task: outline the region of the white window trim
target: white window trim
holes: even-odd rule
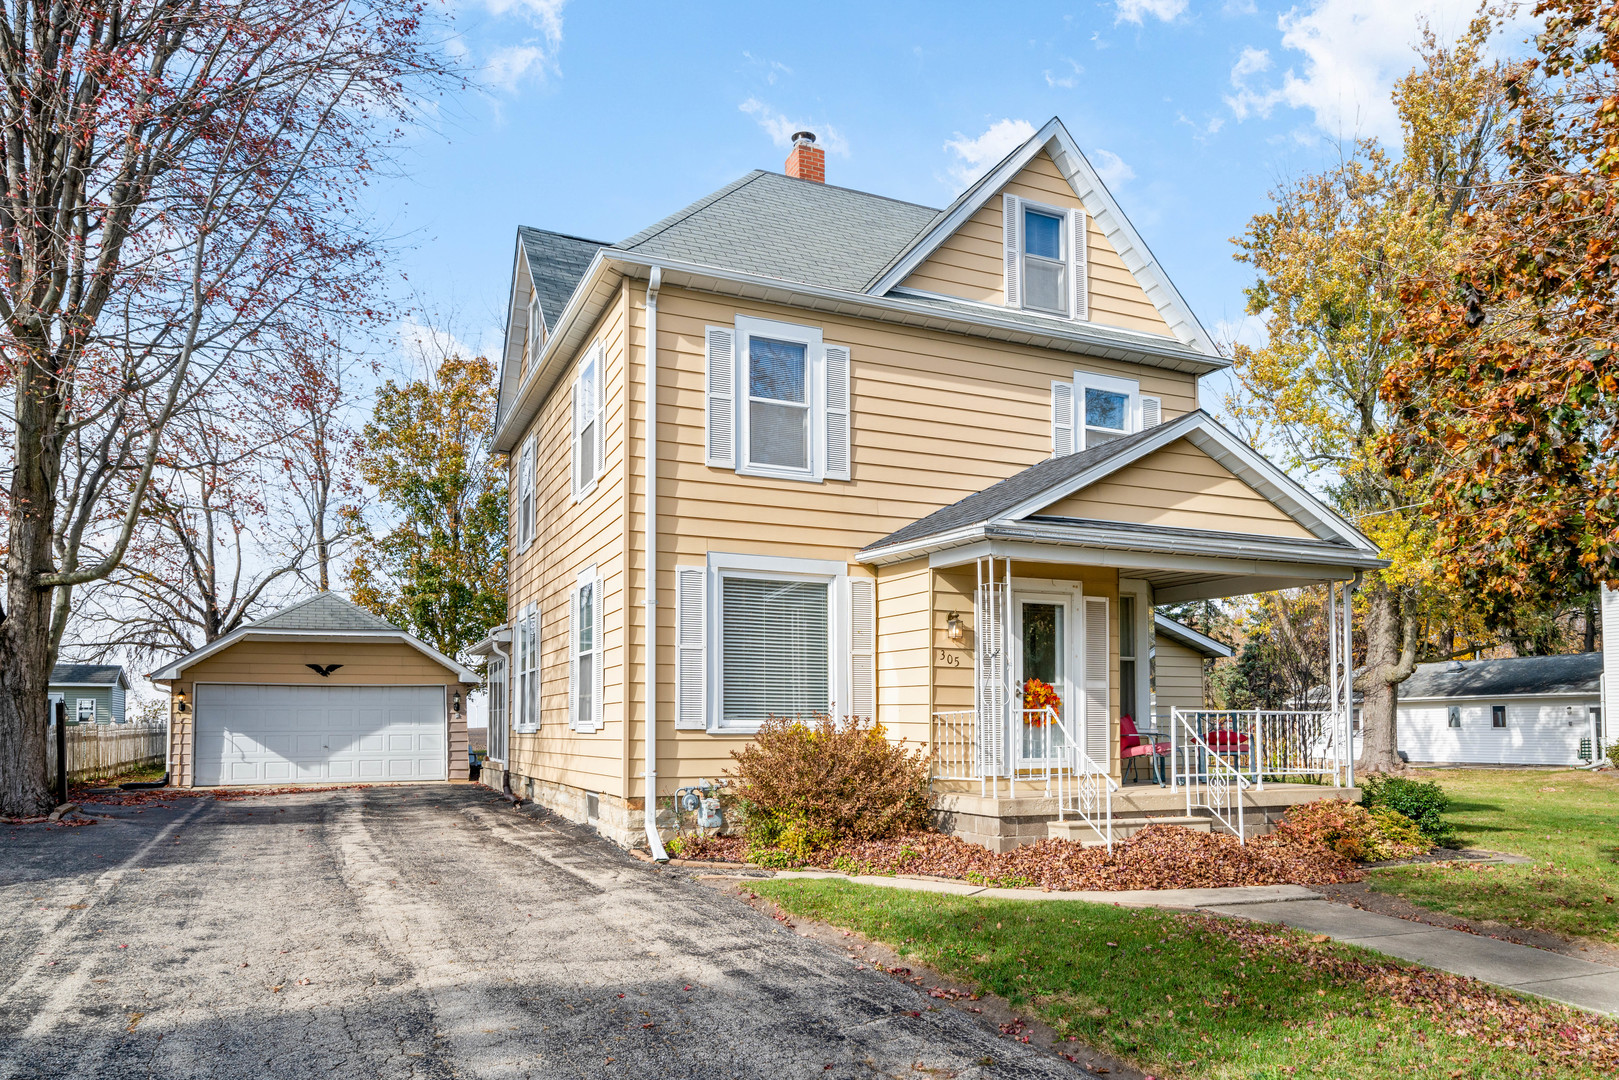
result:
[[[537,449],[535,436],[530,435],[523,443],[518,460],[518,478],[516,498],[516,511],[518,538],[517,548],[519,552],[526,551],[533,541],[535,532],[537,494],[536,489],[536,457]]]
[[[529,361],[531,365],[536,361],[544,345],[544,330],[543,313],[537,292],[531,291],[527,311],[528,324],[527,329],[529,352]]]
[[[1073,420],[1074,424],[1074,443],[1076,450],[1088,449],[1088,426],[1086,422],[1085,391],[1091,389],[1124,394],[1129,398],[1124,436],[1142,431],[1141,393],[1139,381],[1075,370],[1074,377]]]
[[[542,718],[541,711],[544,690],[540,684],[540,670],[541,639],[537,604],[531,602],[522,609],[513,634],[515,661],[512,666],[514,693],[508,693],[507,707],[511,714],[509,729],[513,734],[533,734],[539,730]],[[532,670],[535,675],[533,693],[534,700],[533,723],[526,722],[530,693],[525,675]],[[532,635],[526,653],[523,647],[524,630],[530,625],[532,619]],[[533,667],[525,667],[525,662]]]
[[[603,399],[605,383],[605,351],[599,341],[592,344],[584,353],[573,383],[572,408],[577,408],[578,388],[585,378],[587,367],[592,377],[592,401],[594,412],[589,422],[577,415],[573,416],[570,437],[570,462],[574,503],[578,503],[588,498],[598,485],[605,468],[604,416],[606,411]],[[585,427],[593,423],[595,470],[589,482],[582,483],[580,477],[580,445],[584,437]]]
[[[723,722],[723,581],[727,576],[827,582],[830,586],[828,598],[829,714],[837,717],[842,703],[848,700],[849,675],[847,629],[849,617],[847,565],[839,561],[719,553],[708,554],[707,609],[707,712],[709,734],[756,734],[760,724],[727,726]]]
[[[1073,321],[1074,265],[1069,209],[1019,198],[1018,249],[1020,288],[1019,308],[1032,314]],[[1057,261],[1064,267],[1064,305],[1061,311],[1030,306],[1028,302],[1027,246],[1027,230],[1022,216],[1030,211],[1055,218],[1059,221],[1060,255]]]
[[[589,733],[600,731],[602,727],[603,707],[601,697],[604,687],[603,667],[604,643],[601,639],[604,628],[601,581],[597,566],[593,563],[577,574],[574,586],[570,593],[569,632],[569,677],[571,691],[569,701],[569,725],[571,730]],[[585,655],[592,655],[596,661],[592,668],[591,715],[587,717],[578,715],[579,690],[582,689],[579,677],[580,662]],[[587,654],[580,646],[584,626],[580,602],[583,592],[587,587],[592,591],[592,647]]]
[[[486,680],[488,704],[487,711],[487,761],[504,764],[509,756],[509,737],[511,729],[511,700],[510,665],[507,659],[496,654],[488,660]]]
[[[733,354],[735,363],[735,457],[737,474],[747,476],[821,483],[825,478],[825,347],[821,328],[738,315],[736,322]],[[809,435],[808,468],[798,469],[753,464],[750,458],[750,419],[749,340],[754,336],[805,344],[807,362],[806,383]]]
[[[94,723],[98,721],[96,698],[76,698],[75,719],[78,723]],[[86,718],[86,705],[89,713],[88,720]]]
[[[1127,595],[1135,599],[1135,655],[1133,659],[1136,665],[1136,715],[1132,717],[1139,730],[1156,729],[1155,706],[1152,695],[1152,670],[1155,632],[1153,622],[1152,590],[1147,581],[1120,578],[1117,589],[1121,599]],[[1116,621],[1120,615],[1116,604],[1112,616]]]

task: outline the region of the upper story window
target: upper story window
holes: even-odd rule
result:
[[[597,342],[586,354],[573,384],[572,399],[573,422],[572,435],[573,492],[575,501],[582,499],[594,489],[601,469],[604,450],[602,383],[605,360],[602,346]]]
[[[531,293],[527,309],[528,352],[531,359],[538,357],[545,340],[545,329],[542,309],[537,293]]]
[[[850,353],[847,347],[825,344],[819,328],[739,316],[734,326],[706,328],[706,463],[750,476],[809,481],[850,478]]]
[[[1141,395],[1138,381],[1077,371],[1072,382],[1065,380],[1052,382],[1052,413],[1053,455],[1060,456],[1095,447],[1156,426],[1161,422],[1161,400],[1154,396]]]
[[[1055,207],[1028,202],[1007,192],[1003,196],[1004,294],[1007,306],[1077,320],[1089,319],[1086,214],[1082,209]]]
[[[1023,306],[1065,316],[1069,314],[1069,301],[1067,293],[1067,268],[1063,247],[1063,219],[1054,214],[1026,207],[1023,212],[1023,265],[1025,293]]]
[[[535,519],[535,437],[531,436],[524,442],[518,461],[516,523],[519,550],[527,548],[533,539]]]
[[[1130,394],[1119,390],[1087,385],[1084,389],[1083,416],[1086,447],[1093,446],[1121,438],[1132,432],[1131,422],[1132,410]]]

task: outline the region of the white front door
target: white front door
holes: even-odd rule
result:
[[[1074,725],[1070,717],[1080,715],[1072,704],[1077,671],[1074,628],[1071,624],[1071,598],[1060,594],[1017,593],[1014,604],[1014,642],[1015,646],[1013,735],[1017,760],[1021,767],[1037,767],[1056,760],[1064,743],[1063,727],[1051,721],[1052,713],[1070,731]]]
[[[197,684],[194,696],[194,742],[195,782],[198,786],[432,780],[448,778],[445,690],[444,686],[318,686],[242,684]]]

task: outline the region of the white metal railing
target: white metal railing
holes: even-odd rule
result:
[[[935,779],[952,780],[982,780],[975,761],[975,738],[976,734],[975,709],[935,712],[932,717],[930,755],[932,775]]]
[[[1237,835],[1240,843],[1245,843],[1244,811],[1242,793],[1250,784],[1233,759],[1220,752],[1208,739],[1215,739],[1220,749],[1230,752],[1242,745],[1233,731],[1223,738],[1218,730],[1200,731],[1193,712],[1184,712],[1177,707],[1171,709],[1171,733],[1170,770],[1172,785],[1185,788],[1188,817],[1194,809],[1203,809]]]
[[[1231,759],[1254,786],[1263,791],[1266,780],[1344,785],[1353,750],[1344,715],[1333,710],[1187,710],[1172,708],[1172,753],[1176,731],[1182,722],[1223,756]]]

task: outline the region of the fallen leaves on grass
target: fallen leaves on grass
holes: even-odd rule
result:
[[[1037,887],[1055,890],[1117,890],[1221,887],[1274,884],[1329,884],[1361,880],[1361,873],[1348,859],[1322,846],[1266,836],[1241,844],[1233,836],[1194,832],[1177,826],[1153,825],[1114,845],[1113,852],[1062,839],[1046,839],[1002,853],[940,833],[915,833],[888,840],[843,843],[815,854],[805,865],[858,873],[888,875],[899,873],[954,878],[997,887]],[[686,860],[746,862],[747,846],[743,838],[689,837],[681,853]]]
[[[1529,1001],[1472,979],[1424,967],[1361,958],[1340,947],[1324,947],[1290,932],[1258,923],[1193,914],[1176,915],[1191,931],[1218,934],[1230,940],[1252,961],[1272,965],[1280,958],[1308,967],[1341,984],[1363,987],[1369,995],[1430,1015],[1452,1033],[1471,1038],[1493,1048],[1586,1063],[1607,1071],[1619,1069],[1619,1021],[1555,1004]]]

